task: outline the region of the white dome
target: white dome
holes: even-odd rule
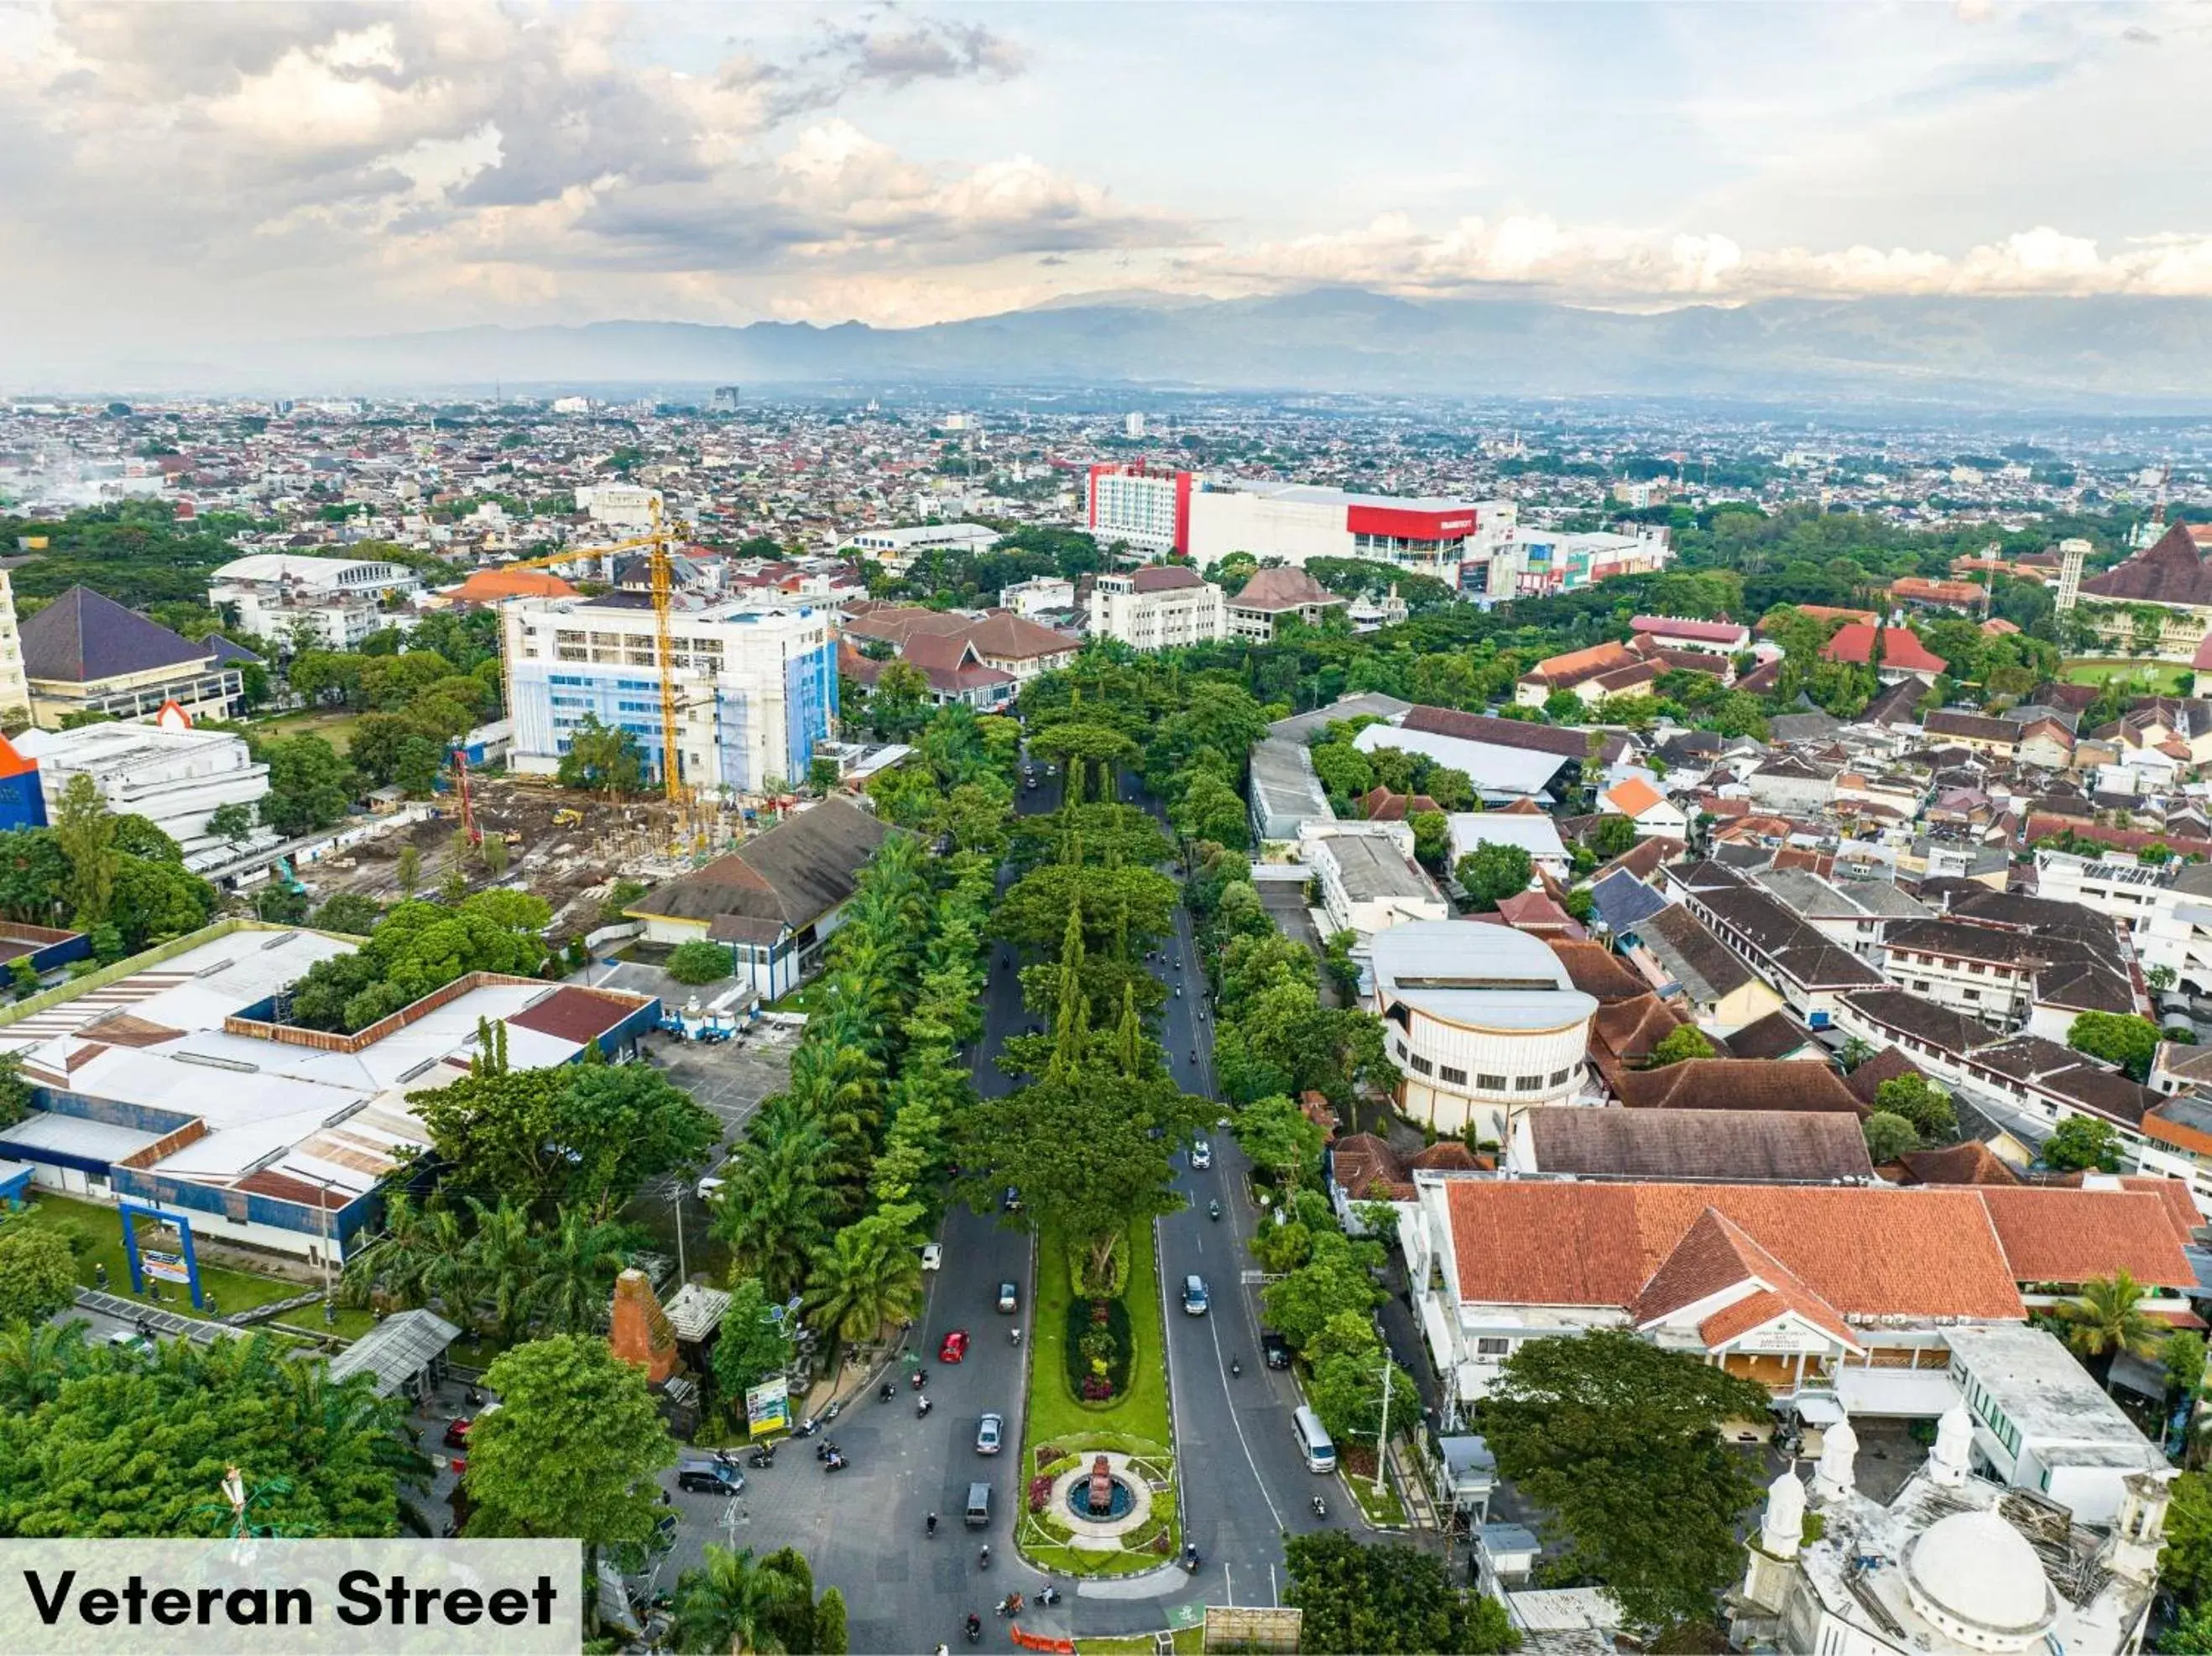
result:
[[[1947,1516],[1918,1536],[1908,1547],[1905,1562],[1909,1592],[1916,1608],[1946,1632],[1974,1647],[1996,1651],[2020,1649],[2040,1638],[2055,1619],[2056,1602],[2036,1553],[2024,1537],[1990,1510],[1975,1510]]]

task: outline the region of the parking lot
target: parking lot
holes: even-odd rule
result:
[[[708,1168],[719,1166],[737,1146],[744,1124],[763,1099],[786,1086],[798,1030],[763,1025],[724,1043],[694,1043],[672,1035],[655,1034],[646,1038],[647,1060],[722,1123],[722,1140],[708,1160]],[[680,1251],[690,1275],[712,1267],[720,1255],[708,1242],[711,1214],[698,1199],[694,1178],[669,1176],[647,1183],[630,1205],[625,1216],[648,1227],[672,1257],[677,1256],[677,1209],[680,1204],[684,1247]]]

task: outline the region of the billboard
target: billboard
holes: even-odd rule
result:
[[[787,1381],[780,1376],[748,1389],[744,1396],[750,1436],[757,1437],[778,1431],[789,1431],[791,1422]]]

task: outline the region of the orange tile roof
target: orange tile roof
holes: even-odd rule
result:
[[[1984,1186],[1974,1191],[1986,1204],[1991,1225],[2021,1282],[2078,1283],[2124,1269],[2140,1283],[2161,1287],[2193,1288],[2196,1279],[2173,1227],[2172,1216],[2158,1194],[2144,1191]]]
[[[1461,1296],[1467,1301],[1632,1308],[1701,1215],[1710,1209],[1735,1226],[1811,1297],[1844,1317],[1947,1316],[2013,1320],[2025,1316],[2016,1284],[2036,1277],[2009,1263],[1983,1198],[2021,1193],[1931,1188],[1646,1184],[1608,1185],[1462,1181],[1446,1190]],[[2142,1230],[2152,1198],[2124,1192],[2048,1191],[2057,1219],[2064,1203],[2130,1203],[2114,1211],[2119,1225]]]
[[[457,600],[471,602],[488,602],[515,597],[561,597],[575,595],[577,589],[566,581],[544,570],[494,568],[472,572],[453,595]]]
[[[2130,1174],[2120,1178],[2122,1188],[2136,1191],[2147,1191],[2160,1197],[2175,1227],[2178,1240],[2185,1246],[2193,1243],[2195,1230],[2205,1224],[2204,1218],[2184,1182],[2173,1178]]]
[[[1663,802],[1663,796],[1640,777],[1631,776],[1620,782],[1605,795],[1606,801],[1630,817],[1638,816]]]

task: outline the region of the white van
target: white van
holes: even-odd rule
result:
[[[1293,1413],[1294,1433],[1310,1470],[1316,1474],[1327,1474],[1335,1470],[1338,1460],[1333,1443],[1311,1408],[1302,1404]]]

